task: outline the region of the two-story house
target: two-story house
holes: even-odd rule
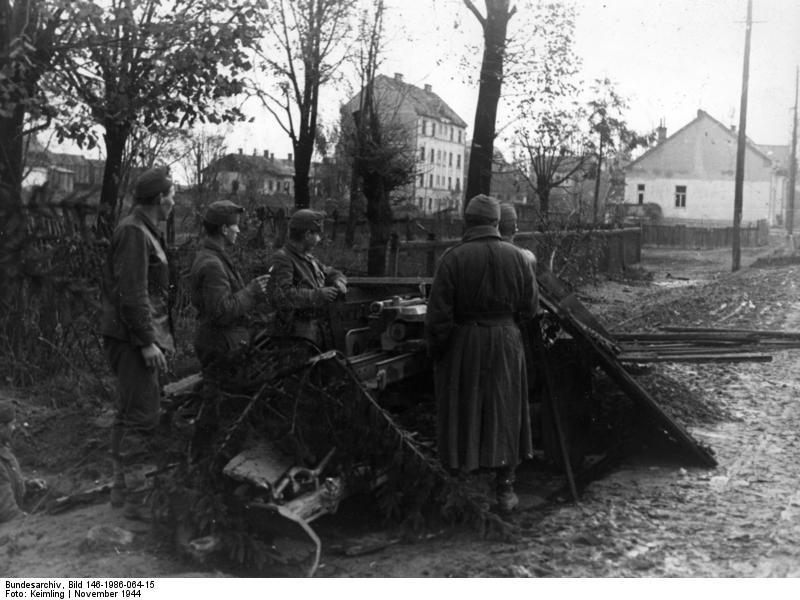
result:
[[[409,136],[409,147],[416,150],[416,175],[413,181],[401,194],[421,212],[427,214],[450,210],[460,214],[465,180],[466,122],[443,100],[434,92],[431,85],[426,84],[421,88],[405,82],[402,74],[396,73],[393,78],[383,75],[376,76],[373,82],[373,91],[378,111],[387,115],[407,129]],[[343,108],[343,112],[350,115],[358,110],[362,92],[358,92]]]
[[[625,167],[625,203],[641,205],[651,203],[660,206],[663,221],[714,226],[730,226],[733,220],[735,177],[738,135],[734,127],[727,127],[702,110],[698,110],[696,118],[669,137],[660,131],[660,142]],[[785,173],[775,153],[784,154],[773,146],[763,148],[748,140],[746,144],[743,193],[742,224],[754,224],[761,219],[772,225],[783,223],[787,191]]]

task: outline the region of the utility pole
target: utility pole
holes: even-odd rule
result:
[[[739,271],[741,261],[740,233],[743,199],[743,186],[746,143],[746,120],[748,93],[750,46],[752,23],[752,0],[748,0],[745,41],[741,98],[736,165],[734,197],[732,271]]]
[[[787,206],[786,224],[787,234],[793,249],[794,246],[791,237],[793,233],[793,228],[795,197],[795,192],[797,165],[796,149],[797,145],[798,102],[798,80],[800,77],[800,67],[796,67],[795,99],[793,115],[793,129],[790,152],[788,201]]]

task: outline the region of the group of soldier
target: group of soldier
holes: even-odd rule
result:
[[[482,194],[470,200],[464,213],[465,231],[461,242],[444,253],[438,264],[428,299],[426,326],[427,350],[433,359],[439,459],[453,474],[495,470],[497,509],[508,513],[519,503],[513,488],[516,465],[532,453],[527,377],[528,364],[520,328],[537,313],[538,297],[533,254],[510,243],[517,226],[514,208]],[[166,246],[160,227],[174,207],[175,186],[165,170],[155,168],[146,171],[136,180],[132,211],[118,223],[112,237],[104,271],[101,329],[107,359],[119,386],[110,444],[114,476],[110,504],[122,508],[126,517],[147,519],[147,469],[158,451],[154,442],[160,415],[161,383],[167,367],[167,356],[175,350],[168,299],[170,284]],[[260,305],[270,306],[275,334],[306,339],[322,350],[332,348],[323,323],[329,305],[347,293],[347,279],[339,270],[321,264],[311,252],[323,238],[323,214],[304,208],[289,218],[287,242],[273,254],[263,273],[245,284],[228,251],[237,241],[242,208],[229,200],[217,200],[207,207],[203,216],[203,237],[190,271],[191,300],[198,315],[193,347],[205,372],[250,340],[249,314]],[[0,522],[5,493],[19,510],[21,496],[19,467],[8,449],[14,415],[0,404]]]

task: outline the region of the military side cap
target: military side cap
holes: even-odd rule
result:
[[[301,209],[292,214],[288,224],[289,228],[302,231],[308,231],[321,232],[323,228],[324,213],[308,209]]]
[[[517,215],[514,206],[508,203],[501,203],[500,208],[500,222],[509,222],[517,220]]]
[[[16,418],[14,405],[11,401],[3,400],[0,403],[0,424],[4,424],[9,423]]]
[[[500,206],[498,201],[493,197],[482,194],[472,197],[467,206],[465,212],[466,215],[480,216],[492,220],[500,220]]]
[[[143,172],[138,178],[135,185],[135,195],[136,199],[144,199],[151,198],[161,193],[167,193],[173,184],[172,180],[168,177],[166,169],[162,168],[152,168]]]
[[[219,225],[231,225],[238,224],[239,220],[239,215],[244,212],[244,208],[228,200],[220,200],[209,203],[204,216],[204,221],[210,224]]]

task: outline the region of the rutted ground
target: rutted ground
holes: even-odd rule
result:
[[[724,577],[800,576],[800,466],[800,406],[796,376],[800,360],[800,349],[774,354],[773,362],[731,365],[670,365],[664,370],[697,392],[699,397],[724,407],[731,420],[691,429],[696,438],[713,448],[720,466],[713,470],[691,468],[651,457],[637,457],[584,489],[580,505],[563,504],[543,509],[528,502],[514,518],[519,533],[510,541],[483,540],[467,528],[434,533],[412,543],[381,535],[395,543],[376,543],[376,552],[350,557],[335,552],[336,540],[329,541],[318,576],[531,576],[606,577],[633,576]],[[662,324],[729,326],[800,331],[799,266],[744,270],[736,274],[698,275],[689,262],[669,265],[671,278],[665,278],[665,266],[657,263],[656,286],[614,285],[587,291],[584,301],[608,323],[629,330],[640,330]],[[133,527],[105,504],[81,508],[56,516],[34,515],[16,525],[0,526],[0,572],[10,575],[45,576],[164,576],[198,569],[166,553],[140,524],[133,546],[121,552],[88,546],[83,540],[90,525],[105,522],[128,528]],[[608,289],[617,289],[610,299]],[[688,282],[674,277],[691,277]]]

